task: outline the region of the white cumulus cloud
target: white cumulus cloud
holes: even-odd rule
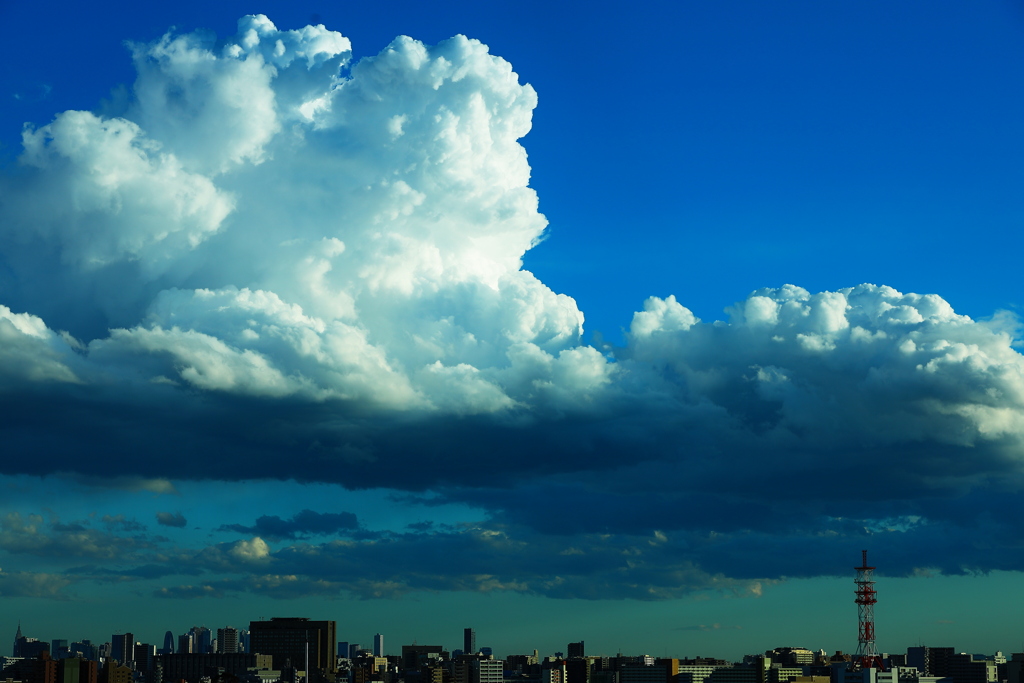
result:
[[[676,296],[650,297],[632,317],[623,348],[583,343],[584,316],[570,295],[553,291],[522,265],[546,230],[521,139],[529,132],[538,95],[481,42],[459,35],[431,47],[406,36],[352,64],[349,39],[320,25],[283,31],[261,14],[240,19],[237,34],[219,43],[204,34],[173,34],[130,48],[139,75],[120,117],[71,110],[25,132],[20,166],[0,179],[0,421],[24,448],[47,436],[47,466],[73,473],[89,460],[78,449],[115,454],[125,476],[159,481],[178,472],[177,456],[195,459],[185,470],[206,473],[205,459],[217,451],[215,478],[286,477],[367,486],[368,476],[386,470],[390,486],[419,491],[433,486],[454,501],[482,505],[497,517],[538,529],[551,522],[540,492],[507,497],[480,494],[478,472],[487,469],[509,488],[543,479],[575,502],[558,519],[594,534],[617,524],[664,545],[679,544],[679,574],[709,580],[673,529],[757,528],[804,510],[813,519],[843,519],[843,501],[821,494],[790,501],[787,509],[764,492],[796,473],[819,480],[854,477],[868,461],[916,488],[888,515],[927,518],[926,497],[1012,489],[1024,480],[1024,361],[1007,326],[958,316],[944,299],[867,284],[814,293],[793,285],[759,290],[727,309],[727,320],[699,320]],[[212,568],[271,562],[271,549],[258,538],[212,547],[202,557]],[[675,514],[693,498],[697,508],[730,511],[715,517]],[[260,580],[291,592],[291,573]],[[24,457],[5,466],[27,472],[41,466]],[[135,459],[140,440],[148,440],[154,456]]]

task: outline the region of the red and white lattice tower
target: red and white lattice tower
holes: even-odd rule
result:
[[[867,565],[867,550],[862,550],[862,566],[856,567],[855,590],[856,597],[855,601],[858,606],[859,625],[858,634],[858,648],[853,662],[854,666],[861,669],[872,668],[883,670],[884,666],[882,659],[876,651],[875,644],[874,606],[877,600],[872,574],[875,567]]]

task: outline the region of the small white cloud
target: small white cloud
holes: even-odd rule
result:
[[[267,543],[257,536],[249,540],[242,540],[233,544],[228,551],[229,555],[238,560],[245,562],[261,562],[267,560],[270,556],[270,549]]]

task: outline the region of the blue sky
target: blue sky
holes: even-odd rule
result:
[[[974,651],[1019,649],[1005,604],[1024,561],[1019,511],[1024,435],[1024,361],[1019,352],[1024,12],[1018,3],[644,3],[634,9],[608,3],[313,5],[181,2],[154,7],[0,4],[0,21],[16,29],[0,47],[0,433],[6,444],[0,488],[0,626],[45,638],[105,638],[118,629],[148,637],[287,613],[344,620],[343,638],[455,644],[464,625],[499,652],[554,651],[583,638],[591,651],[732,657],[785,644],[846,651],[856,648],[851,573],[864,547],[880,567],[879,649],[895,652],[922,642]]]

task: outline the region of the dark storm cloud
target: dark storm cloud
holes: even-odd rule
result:
[[[288,521],[276,516],[260,516],[251,527],[238,524],[222,525],[218,530],[252,534],[274,540],[304,538],[311,536],[353,532],[359,530],[360,526],[356,515],[350,512],[334,513],[319,513],[306,509],[297,513]]]

